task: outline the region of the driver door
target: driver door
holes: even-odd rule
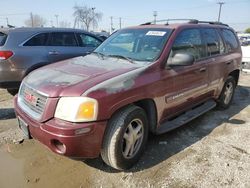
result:
[[[171,66],[169,70],[171,75],[173,75],[173,94],[167,97],[166,102],[167,109],[169,106],[170,108],[169,110],[173,116],[174,115],[179,113],[192,107],[208,98],[207,87],[208,89],[208,79],[207,60],[204,59],[205,55],[205,47],[202,42],[201,38],[200,29],[184,29],[178,34],[172,47],[171,52],[169,56],[169,60],[174,57],[178,53],[187,53],[193,55],[196,61],[191,65],[185,66]]]

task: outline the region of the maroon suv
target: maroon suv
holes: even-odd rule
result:
[[[40,141],[56,153],[73,158],[96,158],[101,154],[103,160],[109,165],[117,169],[126,169],[132,166],[140,157],[146,145],[148,133],[161,134],[178,127],[197,117],[215,107],[226,108],[230,105],[239,76],[239,69],[241,61],[241,49],[237,38],[233,30],[225,24],[210,22],[201,22],[194,20],[188,23],[157,25],[148,23],[140,26],[123,29],[118,31],[112,35],[91,54],[84,57],[80,57],[60,62],[38,69],[27,76],[23,81],[18,95],[15,99],[15,108],[20,127],[27,137],[32,137]]]

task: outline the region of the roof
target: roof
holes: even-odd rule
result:
[[[21,28],[8,29],[4,29],[3,32],[31,32],[83,32],[90,33],[86,31],[85,30],[69,28],[61,28],[45,27],[19,27]]]

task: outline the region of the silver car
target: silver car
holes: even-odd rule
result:
[[[91,52],[102,43],[102,39],[95,35],[82,30],[74,29],[48,28],[17,28],[15,29],[0,30],[0,88],[5,88],[12,94],[16,93],[23,78],[33,70],[45,65],[55,62],[79,56],[83,56]]]

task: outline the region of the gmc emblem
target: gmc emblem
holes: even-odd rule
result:
[[[24,97],[26,101],[35,106],[37,102],[37,97],[36,97],[33,95],[29,93],[26,93],[26,91]]]

